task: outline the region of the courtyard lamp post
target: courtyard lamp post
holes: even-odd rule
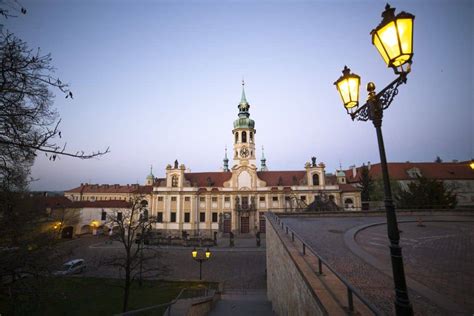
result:
[[[210,259],[211,255],[211,252],[208,247],[203,255],[198,255],[198,252],[195,247],[192,252],[192,257],[195,261],[199,262],[199,280],[202,280],[202,263]]]
[[[341,77],[334,83],[342,99],[344,107],[353,120],[366,121],[371,120],[376,130],[383,177],[388,236],[390,243],[390,249],[392,270],[395,287],[395,309],[397,315],[413,315],[413,310],[408,295],[403,263],[402,250],[399,244],[400,237],[390,184],[386,157],[381,127],[382,125],[383,111],[389,107],[398,91],[399,86],[406,83],[411,67],[413,52],[413,26],[414,16],[406,12],[402,12],[395,16],[395,8],[392,8],[387,4],[382,15],[383,20],[371,33],[373,43],[383,58],[388,67],[392,68],[397,76],[391,83],[379,92],[375,93],[375,84],[371,82],[367,83],[368,99],[364,105],[359,106],[359,96],[360,76],[352,74],[349,68],[345,66]]]

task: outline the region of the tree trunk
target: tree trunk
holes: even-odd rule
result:
[[[130,289],[131,282],[130,281],[130,266],[128,262],[127,261],[127,266],[125,269],[125,284],[124,288],[123,307],[122,312],[126,312],[128,308],[128,304]]]

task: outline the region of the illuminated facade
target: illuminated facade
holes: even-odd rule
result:
[[[295,171],[269,171],[262,151],[260,167],[257,167],[256,138],[255,121],[250,118],[250,105],[247,101],[243,86],[242,95],[238,108],[238,117],[233,124],[233,146],[232,155],[233,165],[230,169],[226,150],[222,172],[188,172],[185,165],[176,161],[165,168],[165,178],[155,178],[151,171],[144,185],[99,185],[83,184],[79,187],[65,192],[65,196],[74,201],[128,200],[135,195],[142,195],[147,201],[152,215],[158,218],[157,229],[178,234],[183,231],[205,235],[209,235],[216,231],[224,233],[248,234],[260,231],[264,232],[265,226],[263,214],[268,211],[281,212],[303,211],[310,203],[325,203],[341,210],[359,210],[361,205],[360,189],[346,182],[346,175],[340,170],[334,175],[325,174],[325,163],[317,163],[315,158],[305,164],[304,169]]]

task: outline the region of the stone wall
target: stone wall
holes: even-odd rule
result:
[[[270,218],[267,218],[266,225],[267,287],[268,299],[272,302],[272,306],[277,315],[345,315],[344,311],[332,298],[307,262],[306,262],[298,249],[289,240],[283,232],[274,224]]]

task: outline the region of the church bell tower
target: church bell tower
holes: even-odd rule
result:
[[[249,111],[250,105],[247,101],[244,88],[245,84],[242,79],[242,93],[241,100],[238,106],[239,111],[238,118],[234,122],[234,128],[232,131],[234,137],[233,148],[233,157],[234,165],[252,165],[256,166],[255,137],[256,132],[254,120],[249,118],[250,114]]]

